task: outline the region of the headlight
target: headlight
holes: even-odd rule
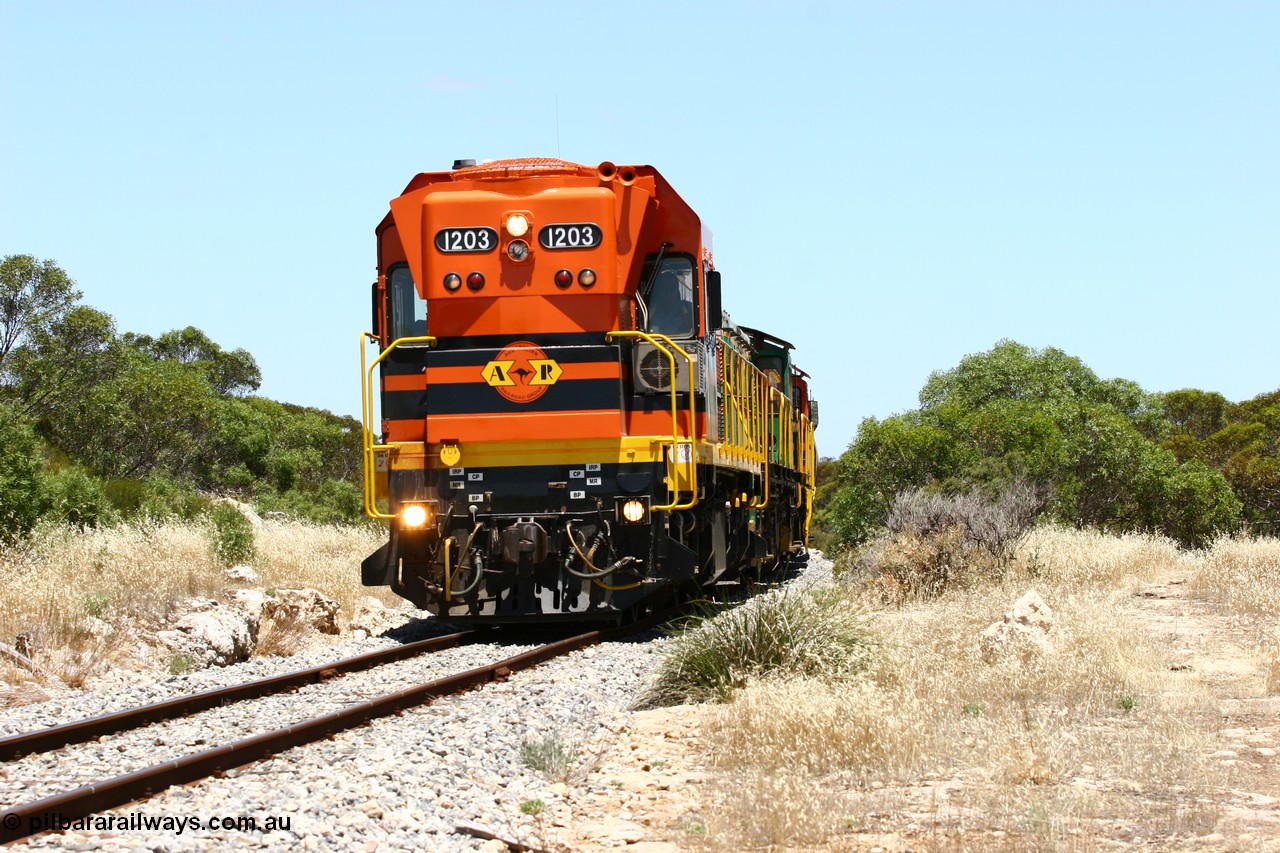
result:
[[[507,218],[505,226],[509,234],[514,237],[521,237],[528,232],[529,224],[527,217],[522,214],[512,214]]]
[[[402,509],[400,515],[400,519],[403,526],[413,528],[417,528],[423,526],[427,522],[429,515],[427,508],[419,504],[411,504]]]

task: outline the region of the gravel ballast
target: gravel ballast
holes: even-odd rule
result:
[[[600,644],[514,675],[508,680],[390,717],[191,786],[179,787],[98,817],[127,822],[124,829],[79,828],[33,836],[12,849],[153,850],[213,850],[234,847],[317,850],[495,850],[495,844],[454,830],[459,821],[476,823],[531,844],[537,842],[536,800],[552,807],[626,722],[628,707],[657,662],[663,635],[655,630],[627,641]],[[42,756],[33,756],[0,766],[0,810],[100,779],[281,726],[403,687],[500,659],[530,648],[533,644],[454,648],[277,696],[247,702]],[[88,692],[13,711],[0,727],[5,734],[76,720],[175,696],[288,672],[394,644],[386,638],[371,638],[288,658],[268,658],[131,687],[124,695]],[[528,744],[563,748],[574,760],[561,772],[534,770],[525,756]],[[815,555],[797,582],[810,583],[831,572],[829,562]],[[254,818],[257,829],[208,828],[213,818]],[[168,827],[141,829],[142,820],[170,822]],[[423,621],[420,632],[442,629]],[[282,827],[266,829],[273,817]]]

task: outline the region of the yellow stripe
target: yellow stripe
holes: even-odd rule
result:
[[[461,459],[452,466],[440,462],[438,445],[425,448],[422,442],[399,442],[391,445],[390,466],[391,470],[422,470],[424,461],[429,469],[440,469],[455,467],[506,467],[528,465],[574,465],[586,463],[616,464],[623,463],[654,463],[664,461],[663,449],[671,440],[666,435],[599,439],[581,439],[492,442],[463,442],[459,444]],[[697,458],[700,463],[741,470],[748,473],[759,474],[759,465],[740,458],[731,447],[698,441],[695,446]]]

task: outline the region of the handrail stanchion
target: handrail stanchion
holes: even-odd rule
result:
[[[689,509],[697,504],[696,419],[696,407],[694,389],[694,364],[692,356],[666,335],[648,333],[635,330],[622,330],[606,333],[606,342],[618,338],[640,339],[652,345],[668,359],[671,370],[671,413],[672,421],[671,458],[671,479],[678,479],[676,475],[679,464],[679,446],[682,442],[678,425],[677,368],[674,352],[678,352],[688,362],[689,392],[689,434],[690,458],[689,462],[691,497],[685,504],[680,501],[678,483],[674,482],[668,483],[672,498],[670,504],[651,506],[651,511],[665,511]]]
[[[364,501],[366,514],[370,517],[380,519],[393,519],[394,515],[381,512],[376,506],[376,456],[377,452],[394,450],[398,445],[392,443],[374,444],[371,424],[373,417],[373,371],[396,347],[418,344],[434,345],[437,339],[432,336],[419,336],[399,338],[391,342],[372,363],[367,364],[367,341],[381,341],[378,336],[368,332],[362,332],[360,338],[361,355],[362,423],[362,437],[364,477]],[[390,470],[390,459],[387,466]]]

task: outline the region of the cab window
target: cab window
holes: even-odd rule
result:
[[[647,311],[647,322],[646,331],[675,338],[688,338],[695,334],[696,305],[693,264],[691,259],[682,257],[669,257],[664,259],[645,300]]]
[[[388,316],[391,340],[407,337],[422,336],[427,335],[427,318],[426,302],[418,296],[410,270],[407,266],[398,265],[389,272],[387,289],[388,299]]]

